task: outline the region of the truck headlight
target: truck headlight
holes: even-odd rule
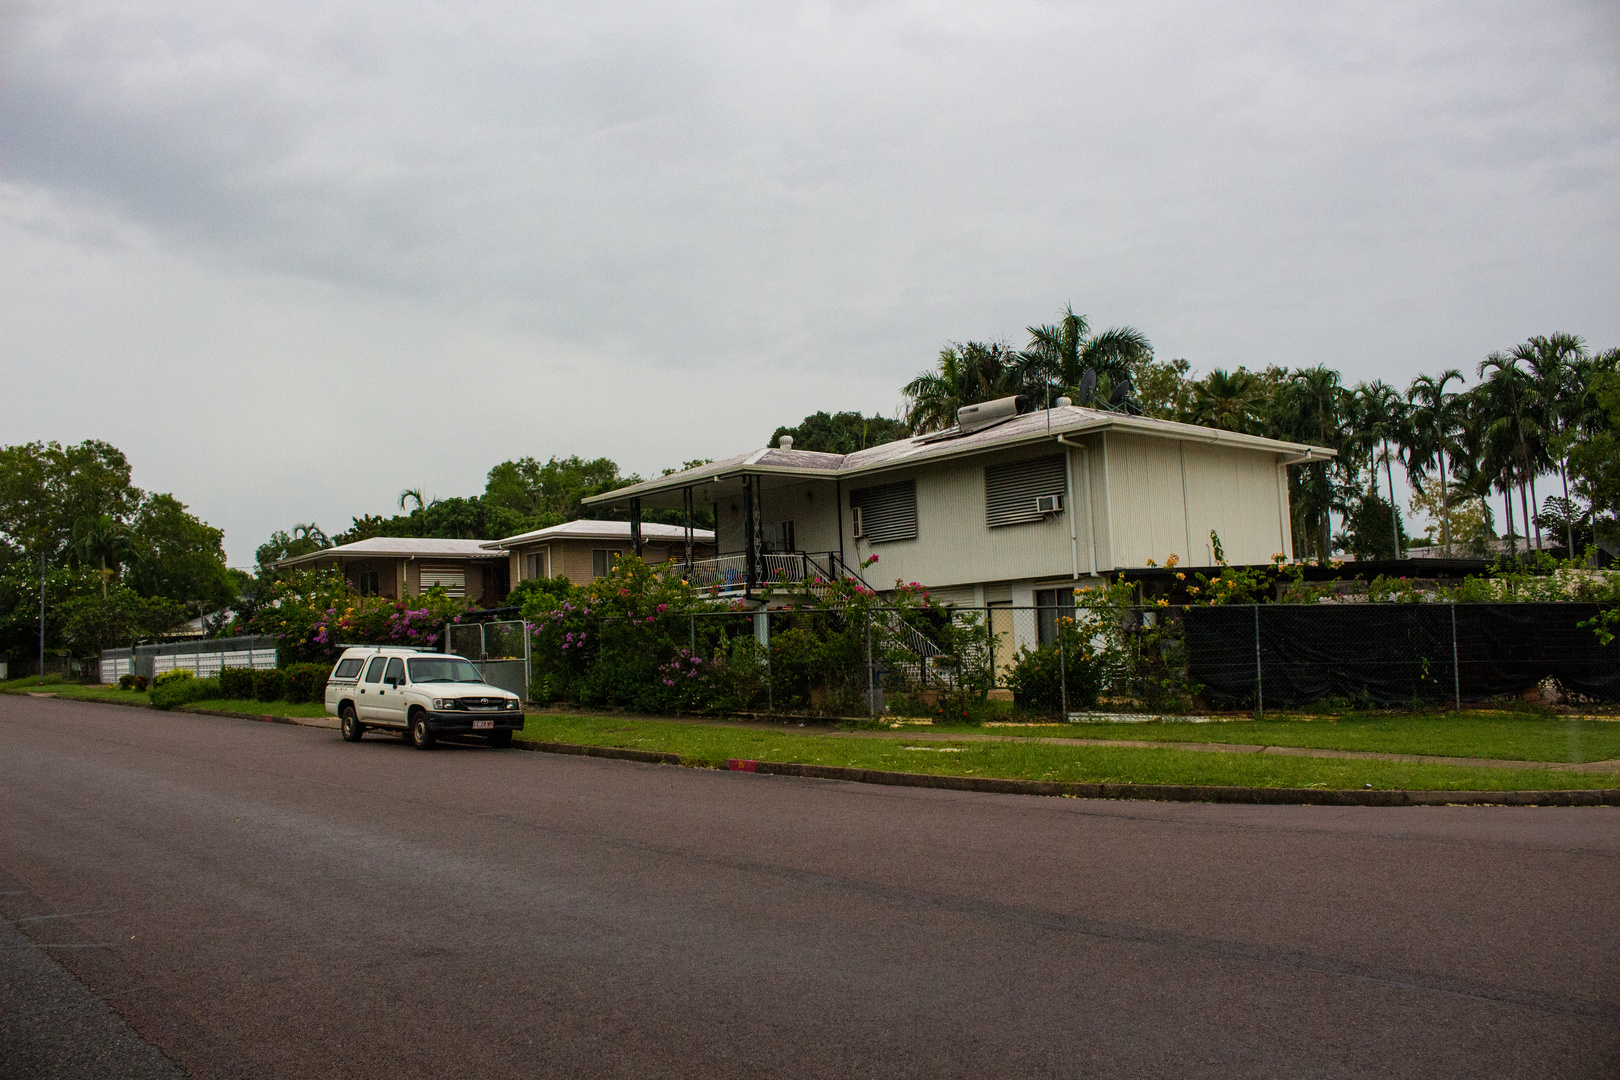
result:
[[[437,710],[447,710],[456,708],[454,699],[433,698],[432,701],[433,708]]]
[[[516,699],[509,699],[506,704],[506,708],[510,710],[519,708],[520,702]]]

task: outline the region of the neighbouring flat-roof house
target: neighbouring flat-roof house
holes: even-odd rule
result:
[[[632,521],[577,520],[483,544],[486,549],[509,555],[509,578],[513,583],[534,578],[559,576],[581,585],[606,574],[614,558],[637,551],[647,563],[711,559],[715,553],[714,531],[653,523],[640,523],[638,535]]]
[[[695,578],[748,598],[770,581],[859,573],[864,559],[881,558],[863,577],[879,589],[896,580],[922,582],[942,603],[1044,607],[1079,582],[1175,556],[1182,566],[1206,567],[1216,563],[1209,534],[1218,533],[1229,564],[1264,563],[1293,549],[1287,467],[1333,456],[1330,450],[1070,404],[1019,414],[1009,399],[977,408],[971,423],[964,409],[957,428],[844,455],[794,450],[790,441],[588,498],[587,505],[629,509],[633,521],[645,508],[713,508],[717,525],[716,557],[696,565]]]
[[[463,597],[480,606],[489,607],[503,600],[509,590],[508,557],[504,550],[490,550],[478,539],[452,539],[376,537],[281,560],[274,564],[277,568],[294,569],[336,568],[357,593],[396,599],[420,594],[430,588],[443,587],[450,596]]]

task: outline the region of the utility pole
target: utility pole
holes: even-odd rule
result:
[[[39,664],[37,675],[38,684],[43,685],[44,674],[46,592],[46,556],[42,547],[41,554],[40,600],[39,644],[38,648]]]

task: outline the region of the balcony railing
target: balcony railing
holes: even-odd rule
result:
[[[795,552],[763,553],[758,555],[755,588],[763,588],[795,585],[819,578],[825,581],[828,572],[811,555]],[[694,561],[688,580],[694,587],[715,589],[720,594],[740,593],[745,590],[747,565],[746,555],[736,554]]]

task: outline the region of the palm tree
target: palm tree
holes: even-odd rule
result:
[[[399,498],[399,506],[403,511],[407,499],[414,499],[418,510],[424,509],[424,500],[420,489],[405,489],[401,494]]]
[[[1352,392],[1354,430],[1351,434],[1352,440],[1368,451],[1377,444],[1379,452],[1373,456],[1374,488],[1376,483],[1376,467],[1380,460],[1384,464],[1389,491],[1393,547],[1397,559],[1402,557],[1399,526],[1393,487],[1390,442],[1402,443],[1405,432],[1405,409],[1403,400],[1393,388],[1380,380],[1358,384]]]
[[[1332,511],[1345,505],[1332,475],[1333,468],[1348,472],[1354,468],[1353,456],[1347,453],[1345,414],[1346,392],[1339,382],[1339,372],[1320,366],[1293,371],[1278,386],[1273,400],[1269,426],[1274,434],[1291,441],[1332,448],[1342,454],[1333,467],[1326,462],[1307,463],[1299,479],[1299,511],[1302,523],[1316,533],[1318,561],[1326,562],[1332,551]]]
[[[942,430],[955,426],[958,409],[966,405],[1019,393],[1018,354],[1002,342],[985,343],[969,341],[965,343],[952,343],[941,350],[936,370],[922,373],[905,386],[902,392],[909,401],[906,422],[917,435]]]
[[[1112,328],[1099,334],[1092,334],[1087,317],[1074,313],[1071,304],[1066,306],[1058,324],[1029,327],[1030,345],[1020,354],[1024,392],[1037,399],[1047,399],[1064,394],[1079,399],[1079,387],[1086,369],[1093,369],[1099,374],[1099,383],[1112,386],[1129,377],[1134,366],[1152,357],[1152,347],[1145,335],[1130,326]]]
[[[1256,433],[1266,401],[1265,387],[1258,376],[1241,367],[1230,373],[1217,368],[1193,385],[1192,422],[1204,426],[1248,434]]]
[[[98,563],[104,600],[108,597],[108,580],[136,550],[134,539],[125,525],[109,514],[102,514],[95,517],[83,519],[75,525],[68,548],[70,563],[76,566],[91,562]]]
[[[1501,477],[1500,487],[1509,503],[1510,544],[1516,553],[1512,540],[1511,487],[1516,482],[1519,489],[1521,516],[1526,528],[1527,546],[1529,538],[1530,518],[1526,486],[1541,464],[1540,429],[1535,416],[1533,388],[1526,373],[1518,367],[1518,358],[1494,351],[1478,366],[1478,374],[1486,380],[1476,389],[1485,431],[1486,456],[1495,466],[1494,472]]]
[[[1420,493],[1429,468],[1438,464],[1442,515],[1442,542],[1446,556],[1450,557],[1452,540],[1449,517],[1448,465],[1454,458],[1466,413],[1458,394],[1445,390],[1450,381],[1463,381],[1462,372],[1454,368],[1445,370],[1438,376],[1420,375],[1409,386],[1406,397],[1408,407],[1406,421],[1408,441],[1405,450],[1407,477]]]
[[[1539,426],[1545,438],[1545,450],[1557,464],[1562,482],[1564,503],[1569,506],[1568,464],[1573,421],[1576,409],[1578,364],[1587,357],[1585,343],[1577,336],[1565,333],[1556,333],[1549,336],[1532,336],[1529,341],[1514,348],[1511,355],[1528,366],[1535,394]],[[1571,558],[1574,554],[1573,521],[1567,512],[1563,518],[1566,529],[1566,550]],[[1537,514],[1538,543],[1540,522]]]

